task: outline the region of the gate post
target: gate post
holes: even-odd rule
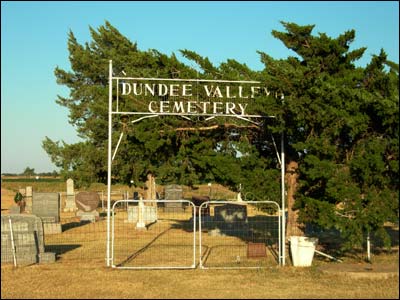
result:
[[[107,177],[107,238],[106,263],[109,268],[110,264],[110,222],[111,200],[111,167],[112,163],[111,159],[112,143],[112,75],[113,77],[112,70],[112,60],[109,60],[109,98],[108,121],[108,168]]]

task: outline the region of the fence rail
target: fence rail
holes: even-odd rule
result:
[[[282,259],[281,248],[281,214],[279,206],[276,202],[268,201],[250,201],[246,202],[220,201],[208,201],[200,205],[199,210],[199,247],[200,259],[199,264],[201,269],[228,269],[261,268],[281,264]],[[259,206],[263,207],[262,211]]]
[[[196,216],[192,214],[194,207],[193,203],[187,200],[121,200],[114,203],[112,211],[111,247],[112,251],[111,255],[112,267],[116,268],[135,269],[175,269],[196,268]],[[126,212],[119,208],[127,206]]]
[[[210,201],[197,206],[190,200],[120,200],[113,200],[111,215],[111,266],[115,268],[134,269],[180,269],[201,267],[202,268],[235,268],[262,267],[274,265],[281,262],[280,235],[280,208],[276,203],[267,201],[257,202]],[[107,214],[99,205],[97,218],[83,222],[74,211],[67,212],[61,211],[58,225],[61,230],[49,230],[52,224],[44,223],[44,251],[54,253],[57,262],[88,262],[102,265],[106,262],[107,236]]]

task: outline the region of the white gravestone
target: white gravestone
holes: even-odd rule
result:
[[[136,224],[136,229],[146,229],[146,225],[144,221],[144,207],[145,207],[143,202],[142,199],[140,199],[138,205],[138,220]]]
[[[26,204],[25,205],[25,211],[29,213],[33,212],[32,211],[32,199],[33,191],[32,186],[27,186],[26,188],[25,197],[24,199]]]
[[[66,200],[64,211],[65,212],[74,212],[78,209],[77,208],[75,201],[74,183],[73,179],[68,179],[66,182],[67,187]]]

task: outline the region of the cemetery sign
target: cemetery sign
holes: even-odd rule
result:
[[[117,87],[117,101],[119,101],[119,97],[139,103],[145,103],[148,113],[157,114],[178,114],[207,116],[214,115],[236,116],[234,115],[246,116],[249,103],[259,96],[271,96],[283,98],[283,94],[277,92],[273,92],[266,87],[261,86],[258,81],[239,81],[217,80],[186,79],[140,78],[125,78],[118,82]]]

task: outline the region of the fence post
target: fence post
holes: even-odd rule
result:
[[[13,256],[13,260],[15,268],[17,266],[16,257],[16,252],[14,240],[13,235],[12,223],[11,218],[10,216],[9,219],[10,234],[11,240],[11,244]]]

